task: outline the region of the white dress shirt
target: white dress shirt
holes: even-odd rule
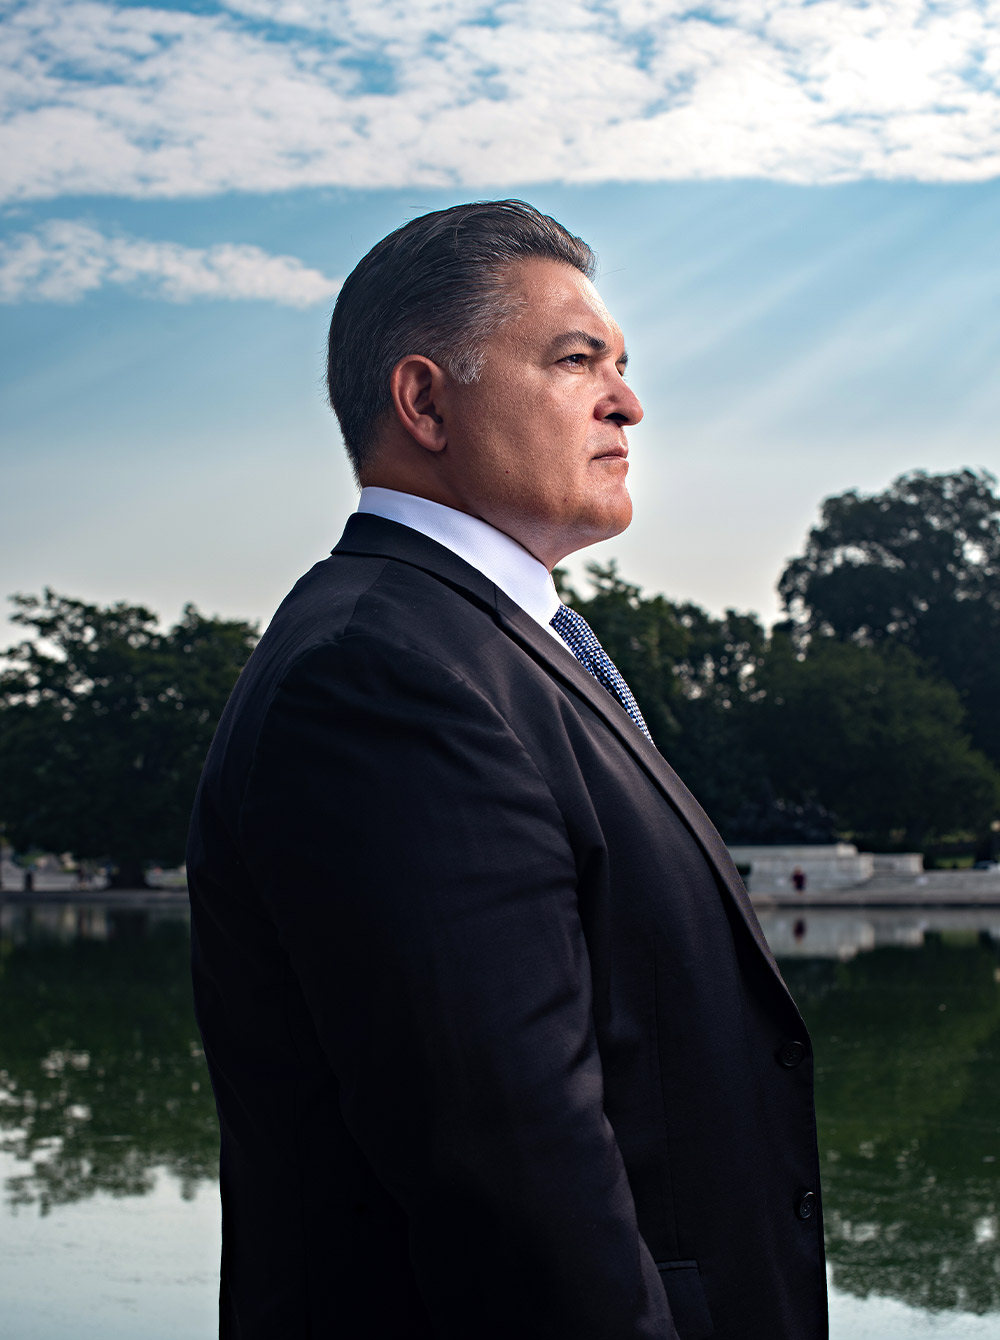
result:
[[[449,549],[488,578],[564,647],[565,642],[549,623],[560,603],[551,575],[544,565],[512,538],[479,518],[419,496],[380,487],[369,486],[362,489],[357,511],[382,517],[414,529]]]

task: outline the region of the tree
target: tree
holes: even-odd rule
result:
[[[113,885],[141,888],[147,860],[173,864],[182,859],[189,813],[200,769],[221,710],[256,640],[257,628],[245,622],[205,618],[190,604],[175,627],[161,633],[156,615],[146,608],[120,603],[104,608],[46,590],[43,597],[16,595],[14,621],[35,631],[33,636],[5,652],[6,668],[0,672],[0,815],[15,846],[74,852],[75,857],[114,862]]]
[[[974,832],[988,827],[1000,804],[1000,775],[984,755],[972,747],[965,731],[963,707],[955,687],[931,675],[907,647],[900,645],[861,646],[829,637],[814,638],[805,654],[797,650],[788,630],[775,629],[767,658],[757,674],[757,693],[751,732],[776,793],[787,800],[817,802],[835,811],[840,827],[888,846],[897,835],[911,848],[919,848],[928,838],[959,830]]]
[[[853,490],[824,501],[819,525],[810,532],[805,553],[788,564],[778,584],[784,604],[805,636],[823,634],[868,645],[904,643],[957,689],[968,714],[968,727],[975,744],[1000,764],[1000,694],[996,692],[1000,644],[1000,500],[994,475],[968,470],[934,476],[919,471],[900,476],[882,494],[862,495]]]
[[[756,677],[766,652],[767,636],[756,616],[727,609],[722,618],[716,618],[697,605],[687,602],[675,607],[677,617],[688,638],[684,652],[674,668],[681,691],[675,710],[679,734],[670,746],[669,760],[728,837],[749,796],[759,790],[763,767],[761,757],[748,738],[747,726],[756,688]]]
[[[639,588],[621,578],[614,564],[588,568],[595,593],[588,599],[564,592],[589,623],[633,689],[659,748],[706,807],[728,840],[821,842],[834,840],[837,830],[853,832],[886,847],[901,841],[918,849],[928,838],[956,831],[986,831],[1000,804],[1000,773],[970,742],[959,692],[897,640],[887,638],[872,646],[816,634],[804,644],[790,624],[776,626],[769,640],[755,616],[728,610],[720,620],[692,603],[674,604],[662,596],[644,597]]]

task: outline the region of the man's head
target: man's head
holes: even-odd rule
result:
[[[523,202],[503,201],[460,206],[418,218],[377,244],[344,283],[331,324],[328,369],[330,392],[359,481],[418,493],[483,518],[513,536],[550,566],[570,551],[623,530],[630,520],[623,426],[642,417],[638,401],[621,379],[625,358],[621,335],[590,281],[597,260],[585,243]]]

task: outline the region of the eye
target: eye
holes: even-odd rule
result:
[[[558,361],[568,363],[574,366],[582,366],[589,360],[589,354],[581,352],[569,354]]]

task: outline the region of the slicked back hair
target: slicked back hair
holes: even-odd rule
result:
[[[329,333],[327,375],[330,402],[336,414],[356,476],[372,458],[381,415],[391,406],[390,375],[396,364],[407,355],[420,354],[441,365],[460,383],[476,382],[483,366],[486,342],[516,310],[504,279],[515,262],[538,258],[566,263],[593,280],[597,261],[589,246],[553,219],[518,199],[465,204],[419,216],[383,239],[359,263],[344,282],[335,305]]]

